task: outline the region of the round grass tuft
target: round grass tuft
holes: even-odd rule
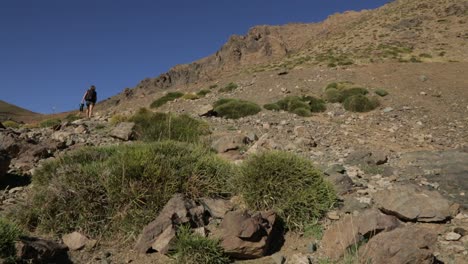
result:
[[[173,101],[185,95],[181,92],[170,92],[165,95],[157,99],[151,103],[150,108],[157,108],[167,103],[168,102]]]
[[[354,112],[367,112],[373,110],[379,106],[380,104],[376,98],[370,99],[363,95],[354,95],[352,96],[347,98],[343,103],[344,108],[349,111]]]
[[[312,113],[308,108],[306,108],[300,107],[302,108],[297,108],[292,111],[292,113],[296,114],[297,115],[303,117],[309,117],[313,114]]]
[[[252,102],[236,99],[221,99],[214,103],[214,111],[218,116],[230,119],[236,119],[247,116],[254,115],[261,111],[261,107],[256,104]]]
[[[21,234],[20,229],[14,224],[1,217],[0,218],[0,260],[4,260],[6,264],[7,263],[17,263],[15,260],[16,256],[16,252],[15,243]]]
[[[250,208],[256,210],[264,210],[273,209],[282,217],[286,225],[290,229],[301,229],[308,223],[312,222],[316,219],[320,218],[330,209],[334,206],[337,197],[331,184],[325,180],[321,172],[314,168],[313,164],[309,160],[287,152],[272,151],[250,156],[241,166],[242,173],[235,181],[236,188]]]
[[[270,103],[272,104],[265,104],[263,107],[267,110],[274,111],[278,111],[282,109],[275,103]]]

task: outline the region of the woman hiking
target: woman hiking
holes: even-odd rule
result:
[[[91,118],[93,111],[94,106],[97,100],[97,96],[96,89],[94,85],[91,85],[91,86],[85,93],[82,100],[82,102],[83,104],[85,100],[86,102],[87,109],[86,112],[86,116],[89,118]]]

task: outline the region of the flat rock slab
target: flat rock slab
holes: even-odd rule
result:
[[[371,237],[383,231],[387,231],[392,230],[400,225],[400,223],[396,217],[382,214],[382,213],[375,209],[369,209],[357,216],[349,215],[333,224],[328,230],[326,230],[322,239],[320,251],[324,255],[333,260],[337,260],[342,257],[348,248],[353,245],[358,244],[363,237]]]
[[[78,232],[74,232],[69,234],[63,235],[62,240],[67,247],[71,250],[78,250],[83,249],[86,245],[88,241],[88,238],[80,233]]]
[[[445,197],[458,203],[468,209],[468,152],[460,150],[450,150],[448,151],[423,151],[407,153],[403,154],[398,160],[395,165],[400,170],[400,174],[409,178],[413,178],[422,175],[430,182],[434,182],[439,184],[439,190]]]
[[[406,263],[433,264],[435,259],[433,255],[432,248],[437,243],[437,234],[430,229],[412,226],[406,226],[408,227],[398,228],[389,232],[384,232],[377,235],[370,240],[367,244],[360,247],[359,253],[360,263],[376,263],[397,264]]]
[[[384,190],[379,192],[374,195],[374,199],[376,203],[383,212],[396,216],[400,219],[406,221],[431,222],[443,222],[455,216],[458,210],[456,204],[444,198],[441,194],[436,191],[431,191],[415,185],[410,184],[408,185],[401,185],[389,190]]]

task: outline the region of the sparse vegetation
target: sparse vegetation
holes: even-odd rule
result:
[[[200,98],[201,97],[196,94],[192,93],[188,93],[182,96],[182,98],[186,100],[196,100]]]
[[[376,91],[375,89],[375,94],[380,95],[378,96],[384,97],[388,95],[389,94],[386,90],[382,89],[377,89]]]
[[[236,119],[247,116],[256,114],[261,111],[261,107],[252,102],[236,99],[221,99],[213,103],[214,111],[218,116],[230,119]]]
[[[53,127],[61,124],[61,120],[57,118],[53,118],[51,119],[47,119],[39,123],[39,126],[43,128],[49,127]]]
[[[358,95],[354,95],[347,98],[343,103],[344,108],[349,111],[356,112],[367,112],[373,110],[379,106],[379,101],[375,98],[370,99],[363,95],[359,94]]]
[[[7,120],[7,121],[2,122],[3,125],[8,128],[12,128],[16,129],[20,127],[20,124],[16,122],[11,120]]]
[[[184,96],[184,94],[180,92],[170,92],[165,95],[157,99],[151,103],[150,107],[153,108],[157,108],[167,103],[168,102],[173,101],[183,96]]]
[[[421,53],[419,56],[419,57],[424,58],[432,58],[432,55],[427,53]]]
[[[224,87],[219,90],[221,92],[231,92],[238,88],[238,85],[235,83],[232,82],[228,84]]]
[[[230,259],[224,254],[224,251],[217,240],[208,239],[197,234],[192,233],[189,226],[181,226],[177,233],[177,239],[174,244],[174,249],[173,256],[177,264],[224,264],[231,263]]]
[[[176,115],[169,113],[154,113],[144,108],[142,108],[132,117],[128,120],[135,122],[137,138],[144,141],[153,141],[172,140],[188,142],[197,142],[201,136],[209,133],[209,126],[205,122],[194,119],[187,115]]]
[[[264,109],[277,111],[282,110],[297,114],[297,115],[306,117],[311,116],[313,112],[322,112],[326,110],[326,106],[324,101],[311,96],[301,96],[303,97],[295,96],[288,96],[274,103],[264,105]]]
[[[110,118],[109,123],[112,125],[116,125],[120,123],[129,121],[129,116],[120,114],[115,114]]]
[[[284,152],[274,151],[251,156],[242,164],[240,176],[235,180],[238,193],[241,194],[246,203],[251,209],[260,210],[273,209],[282,217],[286,225],[290,229],[303,229],[306,224],[310,223],[323,216],[323,214],[335,205],[336,195],[331,184],[324,180],[321,172],[314,168],[313,164],[306,159],[290,153]]]
[[[70,113],[72,114],[68,114],[65,118],[66,121],[71,122],[81,119],[82,118],[78,115],[74,113]]]
[[[216,84],[212,84],[214,85],[210,85],[209,88],[210,89],[214,89],[218,87],[218,85]]]
[[[205,97],[207,94],[211,93],[211,91],[206,89],[201,89],[203,90],[198,91],[196,95],[200,97],[201,99],[201,97]]]
[[[14,224],[1,217],[0,218],[0,260],[3,260],[5,264],[11,263],[15,263],[16,253],[15,243],[21,234],[21,230]]]
[[[28,204],[19,210],[14,216],[30,228],[38,228],[43,231],[62,234],[79,229],[90,236],[107,235],[109,239],[120,237],[135,237],[144,225],[152,221],[159,211],[175,193],[182,193],[191,198],[204,197],[224,197],[229,195],[230,189],[228,182],[229,177],[235,177],[237,170],[229,163],[219,158],[204,147],[175,141],[162,141],[164,142],[87,148],[78,150],[46,163],[37,171],[33,180],[32,196]]]

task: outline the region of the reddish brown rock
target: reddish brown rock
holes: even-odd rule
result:
[[[435,259],[432,253],[432,247],[437,243],[437,234],[429,229],[419,227],[409,226],[402,228],[398,228],[389,232],[384,232],[377,235],[373,238],[365,245],[361,246],[359,253],[361,263],[378,263],[397,264],[406,263],[433,264]]]

